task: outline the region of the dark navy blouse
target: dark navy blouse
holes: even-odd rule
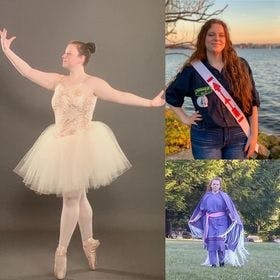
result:
[[[200,127],[210,128],[213,127],[234,127],[239,126],[234,118],[225,106],[193,67],[194,66],[187,66],[180,72],[179,72],[175,78],[166,89],[166,102],[175,107],[182,107],[184,101],[184,97],[191,97],[194,108],[202,115],[202,121],[197,122]],[[223,68],[221,72],[209,64],[207,60],[202,61],[208,69],[212,72],[217,79],[231,95],[240,108],[242,108],[239,101],[234,98],[229,86],[229,83],[225,76]],[[251,112],[253,106],[260,106],[259,95],[255,87],[255,83],[253,79],[252,72],[249,65],[245,59],[241,58],[244,61],[248,68],[250,76],[251,82],[253,86],[252,94],[253,98],[251,108]],[[244,114],[248,118],[251,114]]]

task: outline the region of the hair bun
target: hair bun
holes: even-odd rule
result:
[[[91,42],[87,42],[89,43],[86,43],[86,45],[91,54],[95,53],[96,48],[95,43]]]

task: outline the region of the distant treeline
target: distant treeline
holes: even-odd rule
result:
[[[245,43],[241,43],[239,44],[234,44],[232,45],[236,48],[241,48],[258,49],[280,49],[280,43],[278,44],[263,44]],[[167,44],[166,43],[165,48],[172,49],[176,48],[189,49],[195,49],[195,47],[193,44],[187,43],[175,43],[173,44]]]
[[[210,179],[219,176],[223,178],[223,190],[229,194],[237,206],[244,222],[245,231],[249,234],[259,234],[266,240],[270,240],[276,237],[280,237],[280,160],[235,160],[231,161],[223,160],[205,160],[190,161],[182,160],[174,161],[170,160],[166,162],[166,184],[165,188],[166,200],[166,214],[167,223],[175,229],[187,229],[187,221],[190,217],[195,207],[205,192]]]

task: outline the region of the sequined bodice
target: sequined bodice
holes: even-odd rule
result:
[[[54,111],[55,119],[55,124],[57,136],[65,136],[75,134],[78,130],[86,128],[90,121],[91,121],[97,98],[92,93],[86,86],[86,85],[82,83],[70,86],[66,86],[60,83],[56,87],[52,99],[52,107]]]

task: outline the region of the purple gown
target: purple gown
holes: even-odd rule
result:
[[[217,194],[211,193],[204,199],[200,205],[201,214],[205,216],[207,212],[211,216],[208,219],[208,229],[207,236],[205,236],[205,245],[208,251],[209,255],[210,265],[216,265],[217,261],[217,252],[218,254],[220,264],[224,263],[225,241],[225,237],[219,237],[225,233],[230,224],[227,207],[226,204],[221,195],[219,191]],[[211,217],[212,213],[220,213],[220,216],[215,217]]]
[[[207,192],[198,204],[190,220],[189,225],[190,228],[194,237],[203,238],[204,245],[208,252],[208,258],[204,264],[209,265],[214,265],[228,263],[238,266],[242,264],[246,258],[247,251],[244,247],[243,232],[243,225],[239,215],[230,197],[225,192],[220,191],[217,193]],[[237,253],[239,253],[239,258],[237,254]]]

